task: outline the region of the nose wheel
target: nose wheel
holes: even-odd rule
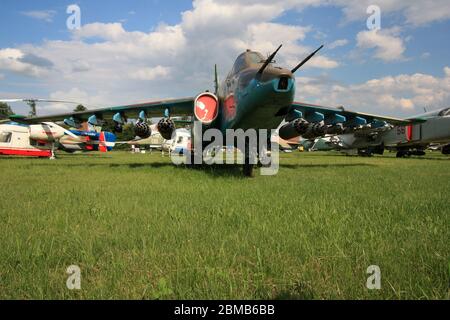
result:
[[[253,173],[254,167],[254,156],[252,153],[248,142],[246,142],[245,145],[244,156],[243,171],[243,175],[247,177],[254,177],[254,171]]]
[[[243,172],[244,176],[249,177],[254,177],[253,168],[254,170],[254,165],[250,163],[244,163],[243,168]]]

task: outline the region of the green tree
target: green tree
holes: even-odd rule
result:
[[[9,116],[14,114],[10,106],[6,103],[0,102],[0,119],[7,119]]]
[[[129,141],[135,139],[134,126],[132,123],[128,123],[123,125],[123,129],[121,133],[113,133],[116,135],[117,141]],[[127,150],[131,147],[127,144],[117,144],[114,148],[114,150]],[[103,126],[102,130],[107,131],[114,132],[114,124],[110,124],[106,126]]]
[[[79,112],[86,111],[87,109],[86,107],[80,104],[74,109],[74,112]]]

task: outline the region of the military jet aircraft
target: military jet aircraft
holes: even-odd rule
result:
[[[422,123],[410,124],[406,126],[400,125],[395,126],[389,125],[382,130],[366,130],[345,134],[330,136],[323,138],[316,139],[312,145],[309,141],[303,141],[303,145],[307,145],[312,149],[320,151],[335,150],[340,150],[347,152],[354,150],[360,155],[369,156],[373,154],[383,154],[385,149],[397,151],[397,157],[421,156],[425,155],[425,150],[430,146],[434,144],[442,145],[441,150],[443,154],[450,154],[450,108],[443,108],[415,116],[411,119],[422,119]]]
[[[317,137],[332,133],[355,132],[369,128],[381,128],[387,125],[409,125],[415,123],[415,119],[406,120],[323,107],[294,101],[295,91],[295,73],[321,49],[323,45],[313,52],[296,66],[288,69],[276,65],[273,61],[282,46],[280,45],[267,59],[259,52],[248,50],[238,56],[233,67],[220,86],[215,68],[215,93],[205,91],[192,98],[173,99],[137,104],[117,106],[85,111],[30,118],[25,117],[21,120],[30,122],[43,121],[63,121],[71,127],[78,127],[87,122],[98,127],[108,121],[112,121],[116,131],[120,131],[127,119],[138,119],[135,125],[135,134],[143,139],[151,136],[151,130],[146,120],[151,117],[162,117],[155,127],[165,139],[170,139],[175,129],[175,124],[171,117],[176,116],[193,116],[195,120],[201,123],[203,128],[217,128],[225,135],[227,129],[276,129],[283,120],[287,122],[279,130],[280,138],[287,140],[297,136]],[[251,176],[254,165],[250,160],[250,154],[246,148],[242,151],[245,156],[243,175]],[[194,147],[191,154],[204,154]],[[195,141],[195,134],[191,137]]]

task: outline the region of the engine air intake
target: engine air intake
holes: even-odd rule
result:
[[[210,124],[217,118],[219,109],[219,104],[218,99],[213,93],[206,92],[197,96],[194,102],[194,112],[196,120],[201,122],[206,125]]]

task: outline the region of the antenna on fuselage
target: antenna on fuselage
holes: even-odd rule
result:
[[[323,45],[320,46],[320,47],[313,52],[307,57],[302,61],[294,68],[290,71],[293,73],[294,73],[307,62],[320,50],[325,46]]]
[[[217,64],[215,64],[214,69],[214,81],[215,89],[215,93],[216,97],[218,95],[219,85],[218,73],[217,68]]]
[[[277,50],[270,55],[265,61],[264,63],[259,70],[258,69],[257,75],[262,75],[262,74],[267,67],[273,60],[276,55],[281,48],[282,47],[282,43],[277,49]]]

